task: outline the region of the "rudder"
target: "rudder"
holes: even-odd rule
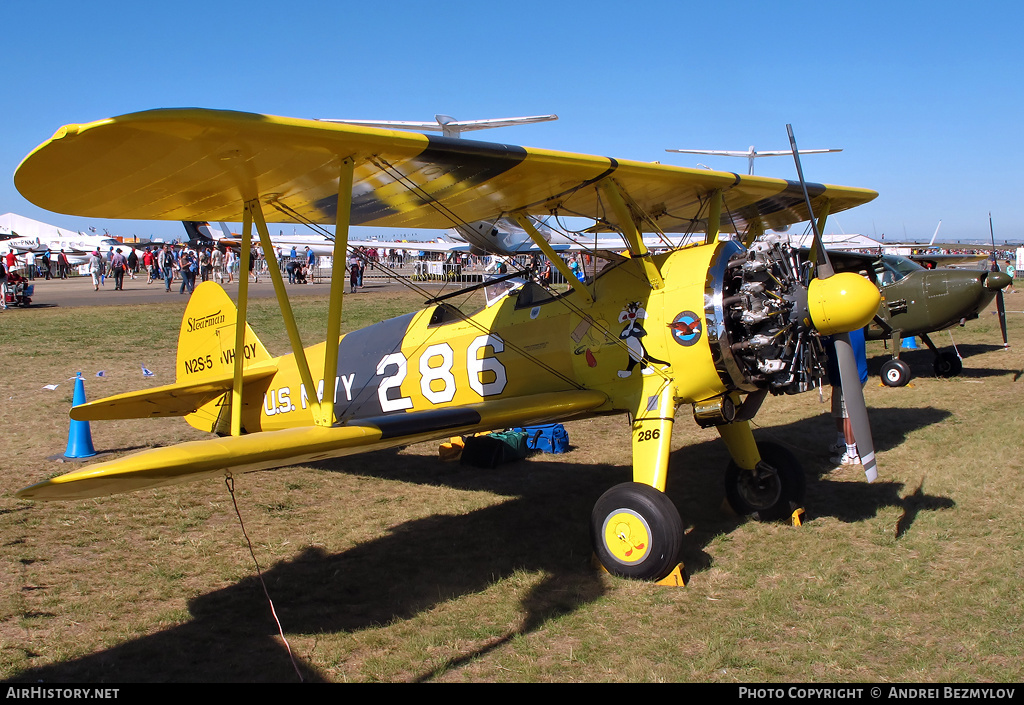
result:
[[[193,381],[208,377],[230,374],[233,370],[235,350],[235,331],[237,319],[237,309],[222,287],[215,282],[207,281],[197,286],[184,313],[179,333],[175,372],[177,382]],[[246,325],[244,351],[246,367],[273,359],[250,327]]]
[[[177,382],[197,382],[209,377],[219,377],[232,374],[234,369],[237,307],[220,285],[210,280],[198,285],[193,293],[183,316],[179,336],[175,371]],[[230,418],[230,391],[186,416],[187,423],[202,430],[224,433],[226,420]],[[247,323],[244,344],[245,368],[273,359]]]

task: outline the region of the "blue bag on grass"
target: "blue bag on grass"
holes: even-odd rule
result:
[[[529,449],[549,453],[558,454],[568,452],[569,448],[569,442],[567,432],[562,424],[546,424],[515,428],[513,431],[525,433],[527,446]]]

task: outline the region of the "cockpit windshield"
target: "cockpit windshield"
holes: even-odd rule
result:
[[[896,255],[885,255],[875,265],[875,270],[879,277],[880,284],[883,286],[894,283],[901,280],[911,273],[924,269],[922,266],[906,258]]]

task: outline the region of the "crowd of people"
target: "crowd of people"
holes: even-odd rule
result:
[[[231,284],[239,275],[241,258],[236,251],[224,246],[195,247],[191,245],[164,244],[147,246],[138,250],[127,245],[122,248],[111,246],[106,254],[97,249],[87,255],[79,273],[91,276],[95,292],[106,286],[108,279],[114,280],[114,290],[123,290],[125,280],[134,280],[146,275],[147,283],[162,282],[167,292],[172,292],[172,284],[177,283],[179,294],[192,293],[197,282],[214,280],[222,284]],[[9,273],[19,272],[28,282],[35,279],[68,278],[73,270],[68,257],[62,249],[54,259],[50,252],[18,254],[9,251],[0,262],[0,284],[6,283]],[[319,260],[307,246],[303,251],[287,253],[276,247],[275,257],[280,270],[287,271],[289,283],[313,283]],[[256,282],[268,273],[268,262],[259,247],[254,247],[249,258],[249,275]]]

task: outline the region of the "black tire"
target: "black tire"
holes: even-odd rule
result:
[[[952,352],[944,351],[937,354],[933,366],[936,376],[943,378],[949,378],[957,376],[961,373],[963,368],[962,361],[958,355]]]
[[[591,537],[595,554],[608,572],[621,577],[655,581],[665,577],[677,566],[682,543],[683,528],[680,516],[673,502],[663,493],[648,485],[633,482],[616,485],[603,494],[596,503],[591,517]]]
[[[802,507],[806,486],[806,482],[802,468],[794,455],[782,446],[767,442],[757,444],[762,460],[762,465],[756,477],[751,471],[742,469],[731,460],[726,471],[725,486],[727,500],[735,512],[742,516],[751,515],[761,521],[773,521],[790,517],[795,510]]]
[[[892,359],[883,364],[880,376],[882,381],[886,386],[893,387],[900,387],[904,386],[909,382],[911,375],[909,365],[901,360],[897,359]]]

